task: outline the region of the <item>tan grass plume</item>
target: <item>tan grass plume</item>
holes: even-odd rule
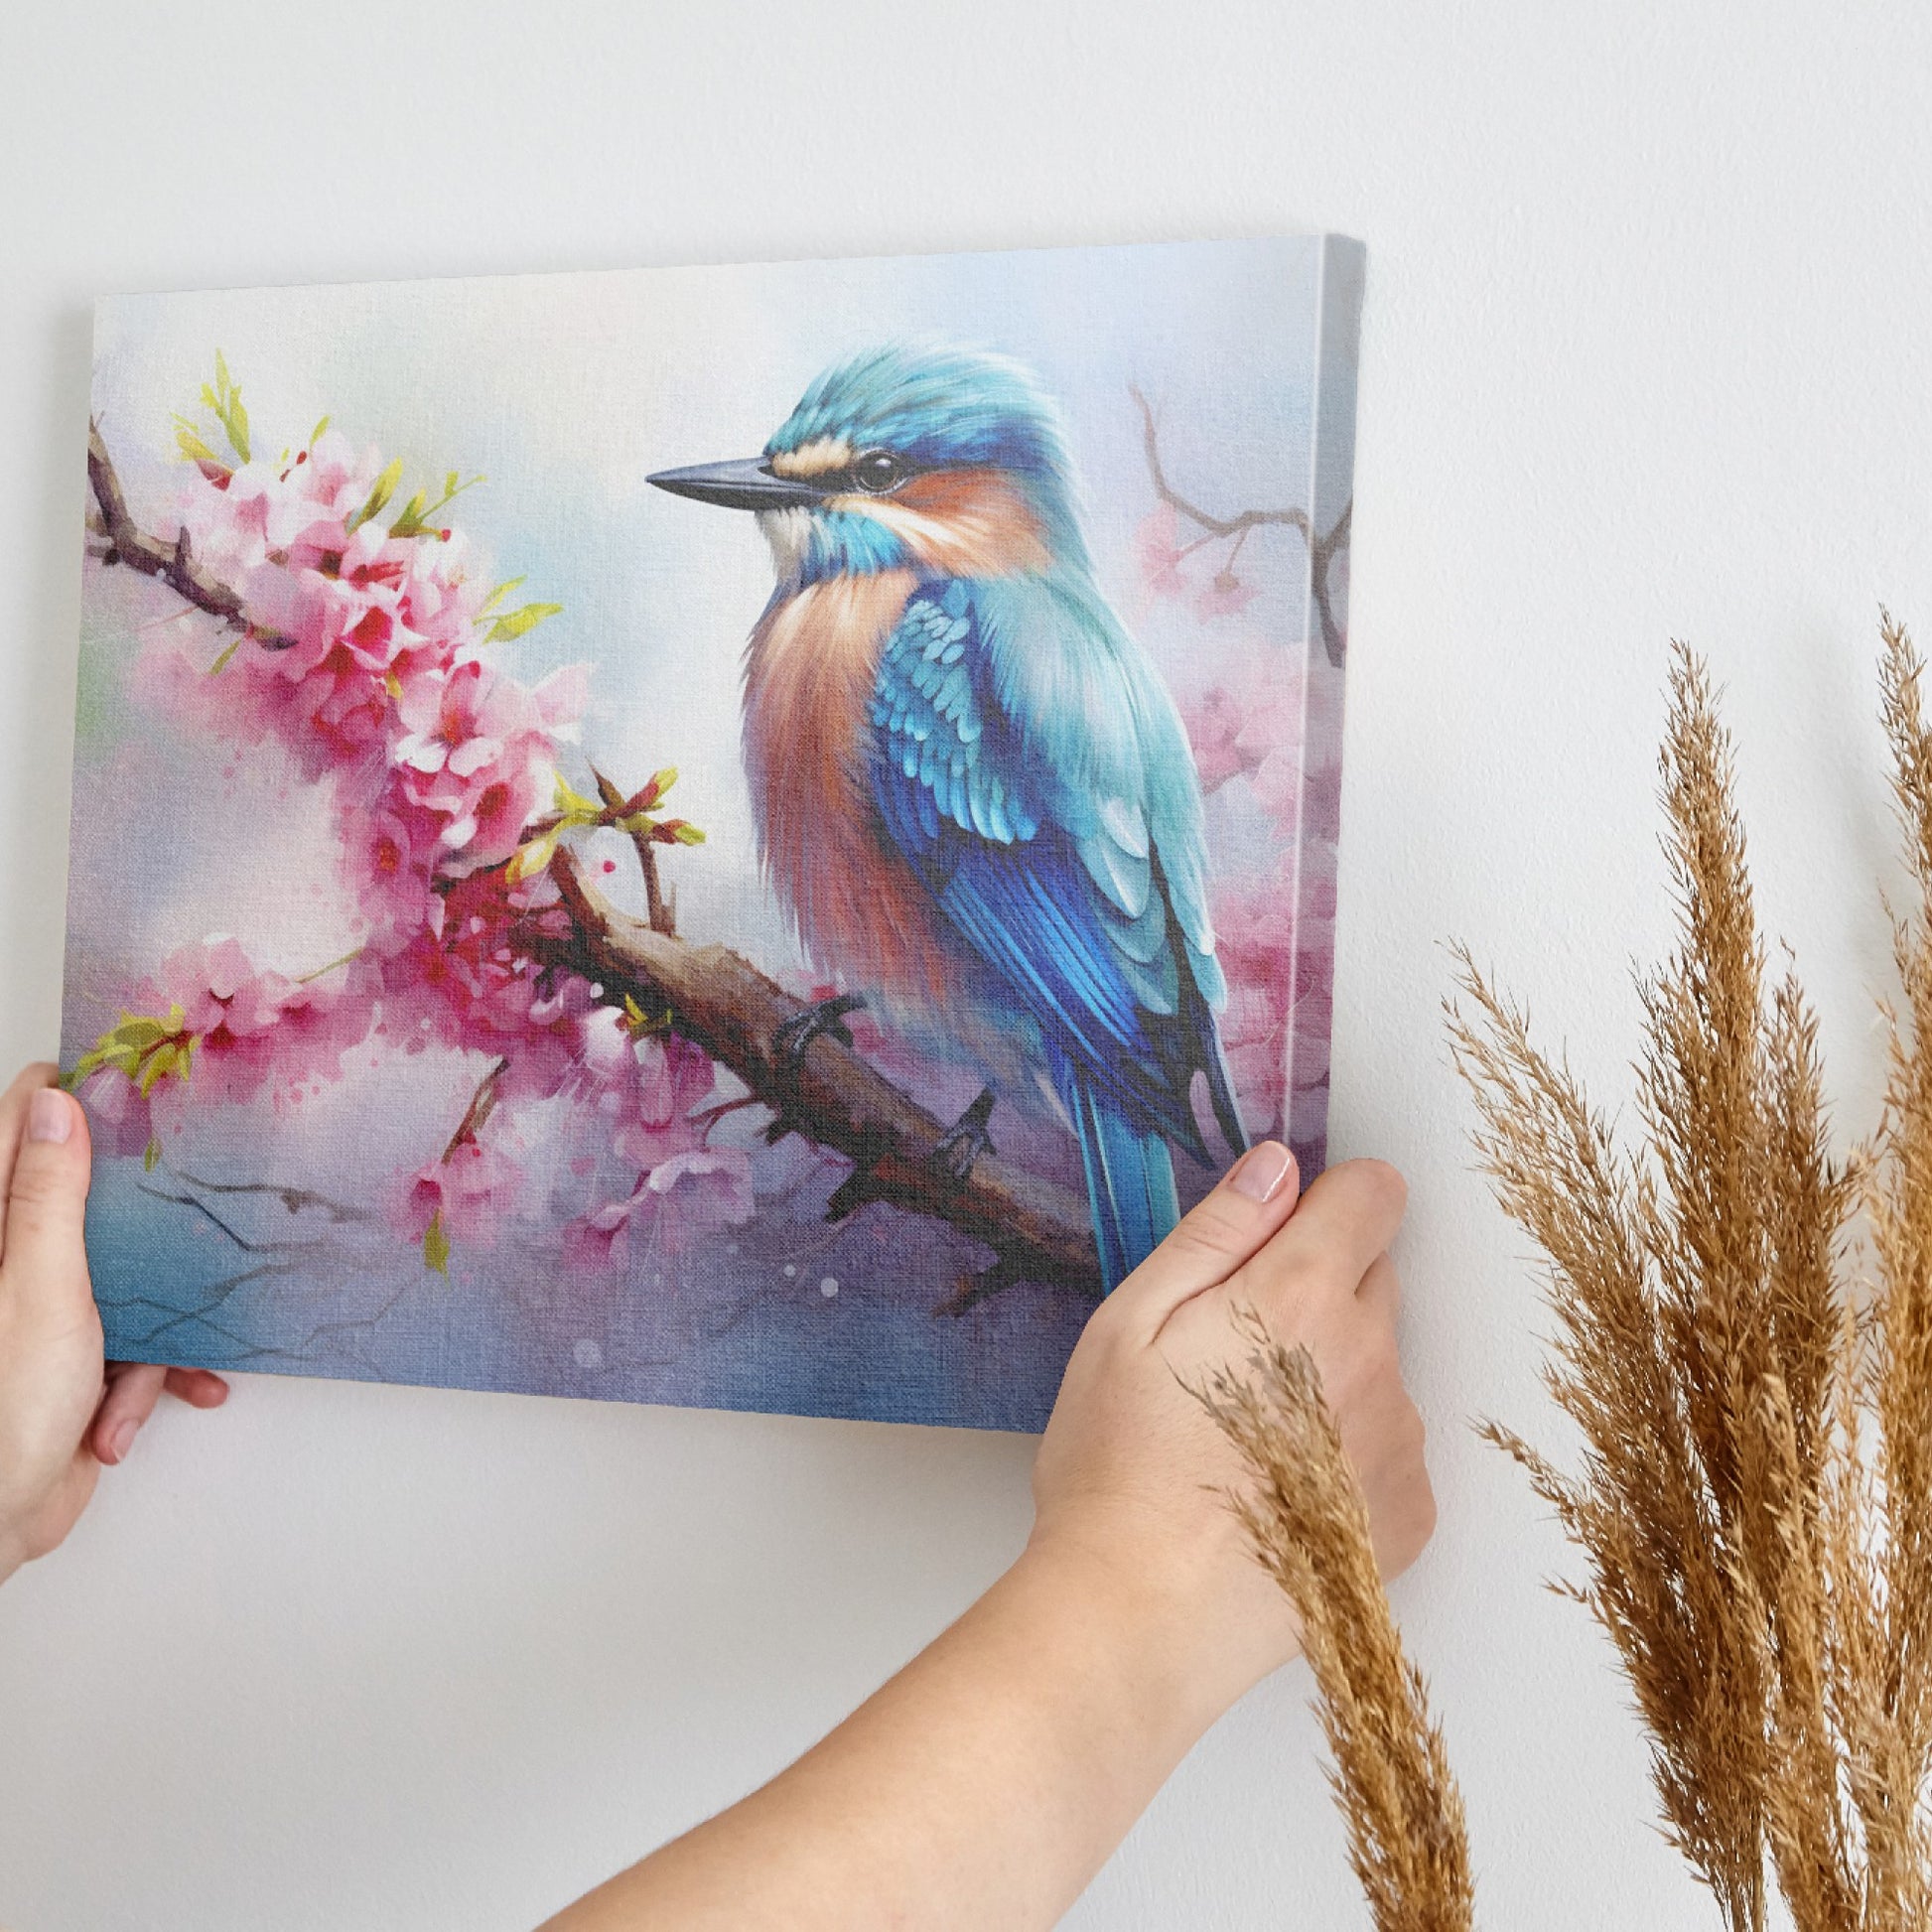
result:
[[[1463,1006],[1449,1009],[1453,1051],[1478,1105],[1477,1152],[1503,1206],[1544,1252],[1555,1330],[1547,1382],[1585,1439],[1580,1466],[1568,1471],[1500,1425],[1485,1432],[1522,1464],[1587,1560],[1587,1582],[1571,1588],[1614,1643],[1650,1738],[1653,1774],[1668,1834],[1712,1890],[1732,1932],[1759,1932],[1774,1882],[1800,1932],[1885,1932],[1932,1923],[1932,1877],[1924,1806],[1932,1741],[1932,744],[1920,703],[1920,664],[1902,627],[1884,617],[1880,698],[1914,897],[1894,930],[1905,1012],[1890,1015],[1890,1079],[1874,1138],[1845,1162],[1831,1154],[1815,1019],[1793,974],[1769,975],[1734,801],[1730,751],[1703,665],[1679,647],[1661,772],[1679,936],[1662,969],[1639,985],[1645,1021],[1635,1146],[1620,1146],[1566,1064],[1534,1045],[1524,1015],[1459,954]],[[1859,1208],[1869,1231],[1863,1268],[1850,1238]]]
[[[1317,1711],[1331,1755],[1330,1783],[1345,1819],[1352,1865],[1365,1891],[1377,1932],[1469,1932],[1473,1889],[1462,1805],[1420,1674],[1404,1655],[1374,1558],[1366,1503],[1321,1395],[1318,1374],[1307,1349],[1285,1347],[1250,1312],[1238,1320],[1252,1347],[1245,1375],[1233,1368],[1211,1376],[1199,1397],[1246,1463],[1253,1485],[1229,1496],[1258,1558],[1297,1608],[1317,1690]]]

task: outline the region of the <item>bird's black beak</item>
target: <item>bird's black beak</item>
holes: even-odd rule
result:
[[[670,470],[649,476],[646,482],[668,492],[717,505],[758,511],[809,506],[823,500],[825,492],[811,483],[773,475],[763,457]]]

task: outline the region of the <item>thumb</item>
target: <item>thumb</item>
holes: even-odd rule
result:
[[[22,1101],[18,1146],[7,1187],[4,1224],[0,1224],[0,1291],[15,1304],[56,1314],[91,1297],[83,1240],[84,1210],[90,1176],[90,1143],[83,1111],[72,1097],[50,1084],[8,1095]]]

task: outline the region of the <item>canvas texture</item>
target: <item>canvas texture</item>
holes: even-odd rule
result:
[[[114,298],[97,305],[74,772],[63,1064],[95,1135],[87,1242],[112,1358],[931,1424],[1037,1430],[1086,1315],[1247,1144],[1285,1137],[1311,1173],[1324,1159],[1361,247],[1304,238]]]

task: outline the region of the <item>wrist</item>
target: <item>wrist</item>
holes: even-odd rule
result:
[[[1285,1637],[1278,1623],[1264,1635],[1253,1629],[1253,1618],[1233,1617],[1213,1579],[1170,1555],[1148,1561],[1146,1553],[1064,1529],[1037,1529],[1005,1581],[1028,1598],[1034,1615],[1074,1631],[1082,1666],[1115,1683],[1146,1725],[1172,1741],[1176,1760],[1259,1679],[1296,1652],[1292,1628]],[[1253,1582],[1262,1588],[1241,1590],[1242,1607],[1273,1619],[1282,1606],[1259,1568],[1251,1566]]]

